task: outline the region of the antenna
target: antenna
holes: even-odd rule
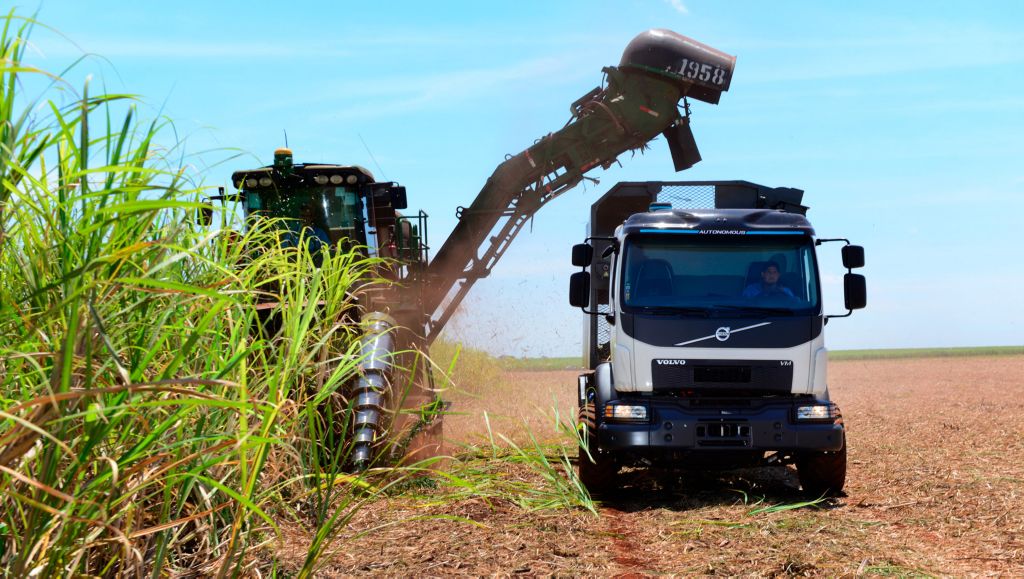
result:
[[[385,181],[389,181],[388,180],[383,170],[377,161],[372,152],[363,138],[361,133],[357,133],[358,138],[359,138],[371,159]]]
[[[288,138],[286,129],[283,129],[285,144],[285,148],[290,148],[288,144]]]

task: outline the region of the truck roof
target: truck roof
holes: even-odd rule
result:
[[[621,234],[648,233],[652,230],[683,231],[699,231],[707,233],[735,234],[744,234],[748,232],[796,232],[814,235],[813,227],[804,215],[772,209],[713,209],[664,210],[632,214],[622,225]]]
[[[318,184],[323,185],[329,181],[318,182],[317,177],[322,175],[326,179],[337,174],[348,182],[347,177],[352,176],[354,180],[347,183],[351,184],[375,183],[374,175],[368,170],[358,165],[317,164],[294,164],[291,169],[291,174],[299,181],[308,181],[309,185]],[[268,177],[272,179],[280,174],[272,164],[260,168],[235,171],[232,175],[232,182],[236,188],[240,188],[247,179],[260,179],[260,177]],[[246,187],[253,190],[257,185],[253,184]]]

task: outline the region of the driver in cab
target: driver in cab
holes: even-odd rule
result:
[[[743,290],[742,296],[746,298],[751,298],[765,296],[771,296],[796,298],[792,291],[779,283],[780,275],[779,266],[777,262],[773,261],[769,261],[765,265],[760,274],[761,282],[751,284]]]

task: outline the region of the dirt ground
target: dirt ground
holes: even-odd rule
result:
[[[803,502],[794,471],[784,468],[736,472],[722,475],[634,476],[621,491],[600,504],[598,517],[582,509],[526,511],[506,501],[472,498],[426,504],[399,499],[376,502],[360,512],[346,534],[357,533],[389,521],[403,522],[348,541],[321,571],[323,576],[354,575],[549,574],[642,576],[668,574],[702,575],[901,576],[1024,575],[1024,356],[835,361],[829,370],[833,399],[841,405],[848,429],[849,466],[846,496],[812,507],[763,513],[758,508]],[[551,416],[551,406],[559,406],[565,420],[574,410],[575,372],[524,372],[508,376],[505,395],[456,399],[454,411],[466,413],[446,421],[447,438],[453,442],[476,443],[487,439],[481,412],[489,410],[492,430],[521,438],[523,419],[539,438],[558,440]],[[503,476],[531,479],[526,467],[502,463]]]

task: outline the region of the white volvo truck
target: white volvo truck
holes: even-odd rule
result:
[[[843,239],[818,239],[807,217],[800,189],[766,187],[743,181],[720,182],[646,182],[618,184],[592,206],[587,242],[573,247],[573,264],[585,268],[571,277],[569,302],[585,311],[584,361],[591,370],[579,377],[580,423],[584,431],[578,466],[581,481],[594,492],[611,488],[621,467],[745,468],[754,466],[795,464],[803,491],[814,496],[841,493],[846,477],[845,432],[841,413],[829,396],[824,328],[829,318],[846,316],[866,304],[865,278],[851,271],[864,265],[863,249]],[[842,241],[846,314],[836,317],[823,313],[816,246],[828,241]]]

